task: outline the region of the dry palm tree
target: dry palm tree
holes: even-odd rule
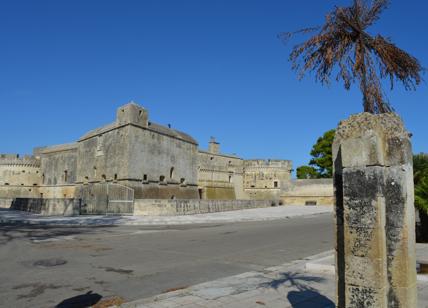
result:
[[[352,5],[348,7],[337,7],[326,16],[325,24],[321,27],[303,29],[295,32],[281,33],[280,38],[286,43],[294,34],[318,31],[318,33],[306,41],[294,47],[290,55],[290,60],[301,79],[306,71],[315,71],[316,79],[323,84],[328,84],[332,73],[337,71],[336,81],[343,80],[345,87],[348,91],[352,83],[358,79],[363,96],[364,111],[376,114],[380,113],[391,112],[392,108],[386,100],[382,90],[381,79],[389,78],[392,90],[395,81],[400,81],[406,90],[414,90],[421,81],[421,75],[422,67],[417,59],[394,45],[389,39],[380,35],[372,36],[366,32],[367,28],[377,21],[381,13],[389,4],[389,0],[354,0]]]

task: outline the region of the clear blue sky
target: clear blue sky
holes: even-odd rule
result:
[[[114,1],[98,0],[38,1],[4,0],[0,2],[0,100],[1,104],[0,137],[0,153],[31,153],[33,147],[75,141],[87,131],[113,121],[117,107],[131,100],[138,102],[149,110],[151,120],[189,133],[199,141],[201,148],[205,148],[210,136],[216,136],[225,153],[235,153],[245,158],[271,158],[292,159],[295,167],[308,162],[311,146],[323,132],[336,126],[340,120],[362,110],[361,96],[356,87],[348,92],[335,83],[329,88],[314,82],[311,75],[299,82],[287,59],[291,46],[284,46],[277,38],[278,33],[324,23],[324,15],[336,5],[348,4],[352,1],[230,0],[167,0]],[[391,5],[371,32],[379,31],[392,38],[395,43],[418,58],[424,66],[428,66],[427,14],[428,2],[423,0],[392,0]],[[398,86],[388,97],[396,110],[404,119],[407,127],[413,134],[414,152],[428,151],[427,125],[428,113],[428,88],[425,82],[414,92],[407,92]]]

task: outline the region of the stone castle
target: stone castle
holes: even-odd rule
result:
[[[0,158],[0,199],[7,203],[9,199],[20,198],[80,198],[84,195],[94,195],[92,188],[107,183],[114,183],[132,190],[133,199],[197,199],[220,200],[280,200],[297,182],[291,180],[292,164],[290,160],[245,160],[237,156],[220,153],[220,144],[212,137],[207,151],[199,149],[197,141],[187,134],[174,129],[151,122],[146,109],[132,102],[118,108],[115,122],[89,132],[74,143],[45,147],[35,148],[32,156],[19,157],[18,155],[2,154]],[[329,198],[333,192],[327,192]]]

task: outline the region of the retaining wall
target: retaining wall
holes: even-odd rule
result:
[[[79,199],[67,198],[44,199],[38,198],[14,198],[9,209],[31,212],[48,216],[71,216],[79,214]]]
[[[177,215],[187,215],[229,211],[256,208],[262,208],[280,205],[280,201],[268,200],[206,200],[188,199],[184,200],[156,199],[136,199],[134,202],[134,215],[174,216]],[[0,205],[11,209],[35,213],[48,216],[68,216],[79,215],[79,199],[67,198],[17,198],[13,199],[0,199]]]
[[[0,208],[2,208],[9,209],[10,208],[13,201],[13,198],[0,198]]]
[[[188,215],[206,213],[220,212],[256,208],[262,208],[274,206],[278,206],[280,201],[266,200],[199,200],[195,199],[183,200],[153,199],[136,199],[134,202],[134,215],[158,215],[162,216],[173,215]]]

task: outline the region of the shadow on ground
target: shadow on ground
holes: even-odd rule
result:
[[[322,294],[315,288],[311,286],[311,283],[323,283],[326,279],[321,277],[302,274],[300,273],[285,272],[280,274],[279,278],[272,280],[272,281],[261,284],[260,287],[277,289],[282,286],[294,289],[287,293],[287,299],[293,308],[320,308],[335,307],[335,303]]]
[[[96,225],[107,226],[119,224],[130,216],[124,215],[105,215],[101,214],[68,216],[46,216],[35,213],[24,211],[19,211],[10,209],[0,208],[0,225],[7,224],[30,225],[40,225],[64,226],[79,226],[83,225],[90,226]]]
[[[75,236],[81,234],[91,234],[103,229],[103,232],[112,232],[115,227],[114,225],[108,226],[69,226],[47,225],[37,225],[13,223],[7,224],[0,224],[0,245],[6,245],[12,241],[22,239],[26,240],[39,241],[48,240],[57,237]]]
[[[92,293],[92,291],[90,291],[85,294],[80,295],[69,298],[64,300],[54,307],[59,308],[83,308],[90,307],[94,305],[100,301],[102,297],[100,294],[96,293]]]

